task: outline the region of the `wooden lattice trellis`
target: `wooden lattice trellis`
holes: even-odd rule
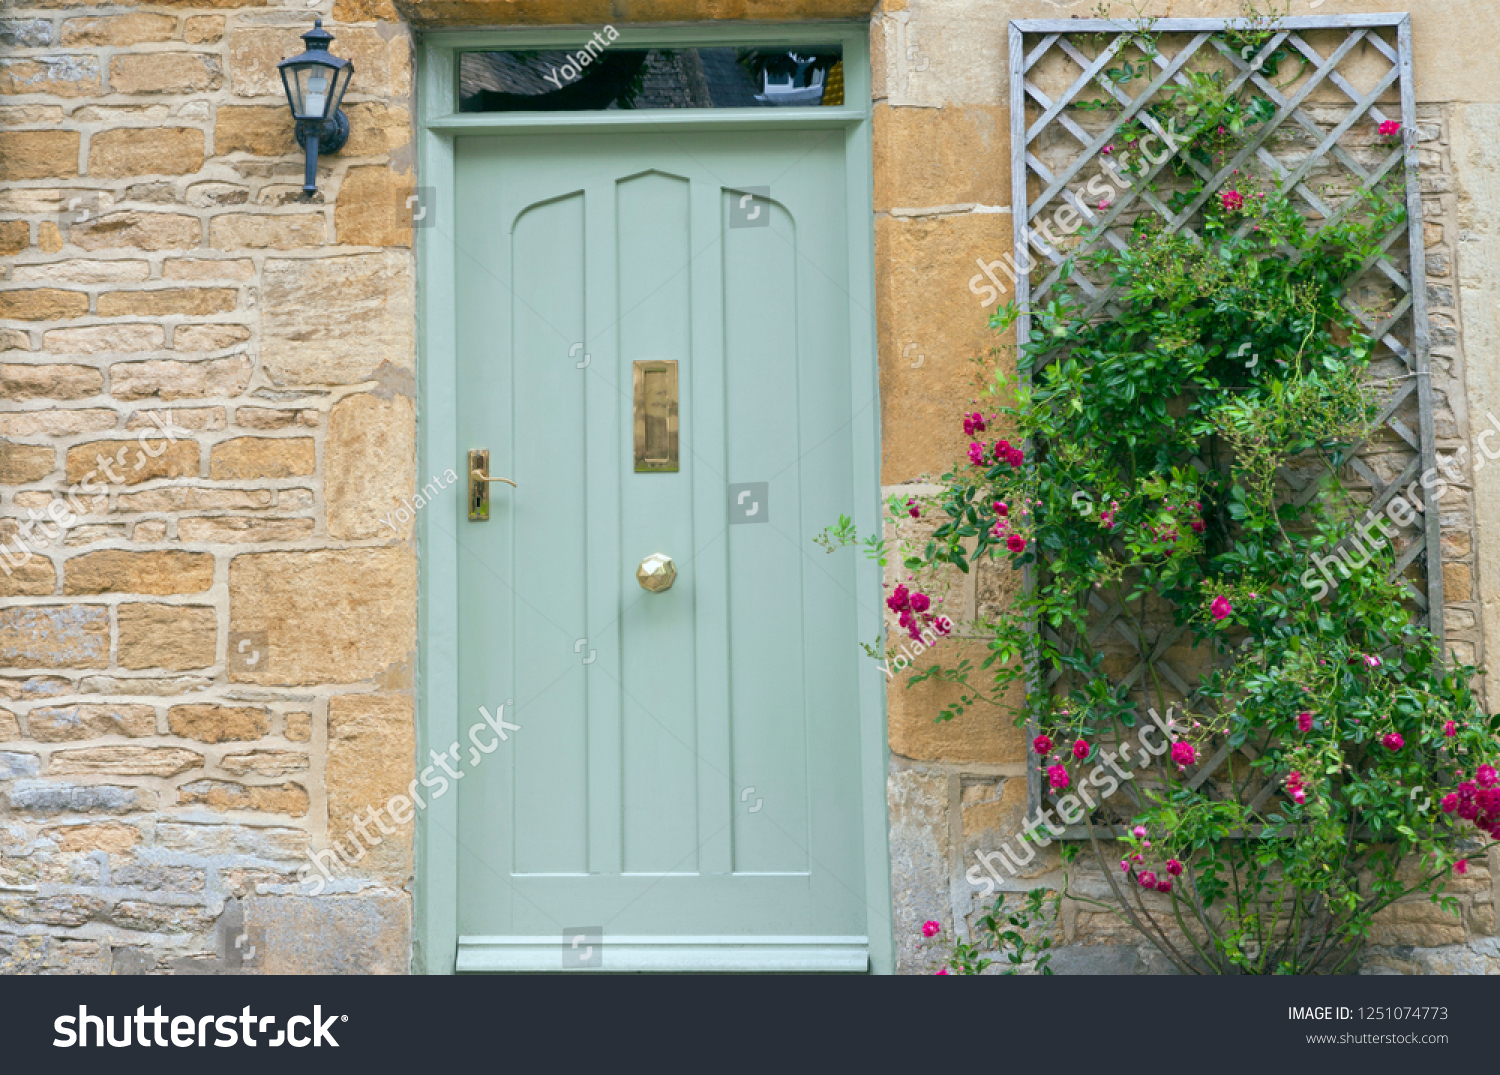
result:
[[[1167,230],[1193,235],[1203,206],[1239,168],[1255,166],[1301,204],[1314,228],[1338,222],[1354,203],[1351,193],[1394,174],[1404,180],[1407,219],[1383,238],[1380,252],[1351,276],[1346,303],[1379,346],[1370,370],[1384,385],[1378,422],[1345,469],[1346,482],[1367,494],[1370,509],[1378,510],[1437,465],[1410,17],[1392,14],[1282,19],[1258,25],[1223,19],[1160,19],[1141,26],[1110,20],[1017,20],[1010,23],[1012,168],[1017,299],[1022,311],[1038,308],[1066,289],[1091,317],[1112,311],[1109,282],[1092,279],[1078,261],[1065,273],[1067,259],[1103,242],[1123,250],[1136,216],[1157,213]],[[1147,187],[1172,163],[1165,155],[1114,200],[1091,206],[1076,188],[1101,169],[1100,156],[1126,125],[1135,122],[1169,143],[1168,133],[1146,109],[1166,86],[1186,83],[1192,70],[1221,70],[1230,90],[1262,95],[1275,107],[1274,117],[1256,127],[1236,154],[1216,169],[1185,155],[1176,156],[1203,180],[1202,192],[1175,212]],[[1137,636],[1120,606],[1094,595],[1090,641],[1120,640],[1138,659],[1124,681],[1131,687],[1142,681],[1149,660],[1191,711],[1197,697],[1193,672],[1166,659],[1188,629],[1167,627],[1155,640]],[[1398,547],[1395,574],[1408,584],[1414,613],[1442,641],[1443,605],[1439,511],[1423,514],[1418,538]],[[1037,225],[1064,207],[1090,225],[1086,237],[1057,244],[1038,234]],[[1318,495],[1319,471],[1280,472],[1299,505]],[[1265,59],[1280,51],[1298,59],[1297,75],[1278,85],[1262,71]],[[1209,780],[1232,756],[1227,745],[1205,760],[1192,777],[1193,787]],[[1149,62],[1142,77],[1123,82],[1105,73],[1132,57]],[[1403,135],[1395,145],[1370,137],[1379,123],[1399,119]],[[1032,690],[1051,691],[1063,673],[1033,668]],[[1033,816],[1042,803],[1040,773],[1029,766],[1029,799]],[[1101,95],[1115,107],[1084,112],[1078,103]],[[1017,324],[1020,346],[1030,339],[1031,317],[1024,311]],[[1248,58],[1225,35],[1261,45]],[[1258,809],[1276,790],[1269,781],[1251,801]],[[1154,47],[1138,48],[1144,31]]]

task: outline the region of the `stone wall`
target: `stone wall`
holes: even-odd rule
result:
[[[410,195],[414,188],[411,24],[427,26],[866,17],[871,0],[396,0],[126,2],[85,6],[66,0],[4,0],[0,31],[0,537],[31,549],[0,572],[0,971],[405,971],[410,967],[413,847],[406,827],[317,898],[298,893],[297,871],[410,778],[414,762],[415,554],[410,526],[385,520],[417,488]],[[964,449],[956,417],[974,394],[970,359],[996,346],[967,280],[1011,245],[1007,19],[1090,14],[1094,0],[886,0],[872,17],[878,315],[886,492],[921,493]],[[1414,6],[1424,143],[1437,372],[1445,405],[1444,450],[1466,442],[1500,400],[1494,314],[1500,269],[1500,89],[1487,75],[1500,14],[1488,0],[1425,0],[1421,5],[1326,0],[1318,15]],[[942,687],[890,687],[892,869],[901,970],[931,966],[914,941],[925,918],[965,933],[975,908],[963,869],[1018,829],[1025,806],[1025,743],[1004,712],[977,710],[935,725]],[[354,134],[342,153],[322,161],[317,199],[300,199],[302,163],[274,69],[318,13],[358,70],[346,104]],[[1371,963],[1391,970],[1498,970],[1491,870],[1473,869],[1464,885],[1464,919],[1434,922],[1420,905],[1394,911]],[[1476,658],[1500,651],[1500,604],[1481,573],[1500,543],[1500,466],[1474,475],[1470,514],[1444,521],[1453,627]],[[1149,971],[1160,961],[1073,905],[1058,924],[1059,970]],[[952,586],[949,610],[1003,603],[1016,585],[1006,572],[982,572]],[[1233,15],[1235,0],[1159,0],[1149,8],[1160,15]],[[1026,884],[1059,885],[1056,859],[1039,858]],[[51,508],[69,524],[45,544],[43,519]],[[978,653],[974,638],[944,644]]]
[[[921,497],[967,447],[958,419],[977,393],[972,358],[1010,361],[986,328],[987,312],[966,284],[980,266],[1012,248],[1007,20],[1093,15],[1094,0],[885,0],[872,23],[875,66],[876,239],[885,494]],[[1420,4],[1328,0],[1316,8],[1294,1],[1291,14],[1324,16],[1386,10],[1413,10],[1439,450],[1448,457],[1487,428],[1487,408],[1500,415],[1495,325],[1497,256],[1497,89],[1472,51],[1500,25],[1500,9],[1472,0],[1425,0]],[[891,831],[899,969],[908,973],[934,970],[942,947],[920,943],[920,922],[935,918],[950,936],[968,936],[979,891],[963,877],[980,852],[1010,845],[1026,816],[1025,741],[1001,708],[974,707],[949,723],[932,722],[953,691],[934,681],[907,690],[900,675],[889,689]],[[1443,502],[1443,551],[1449,645],[1459,659],[1480,662],[1500,651],[1500,607],[1479,551],[1500,541],[1500,470],[1464,468]],[[1500,971],[1493,910],[1500,863],[1494,856],[1453,886],[1463,911],[1456,920],[1420,898],[1392,908],[1380,919],[1369,969],[1408,972]],[[1150,973],[1167,964],[1128,927],[1084,904],[1066,901],[1054,927],[1058,972]],[[945,609],[959,622],[1012,593],[1016,581],[1009,569],[982,568],[946,595]],[[1161,0],[1145,5],[1149,14],[1166,17],[1228,17],[1241,13],[1236,0]],[[1011,887],[1060,889],[1065,877],[1054,849],[1047,849]],[[944,662],[984,652],[978,639],[958,637],[939,643]],[[1072,873],[1072,890],[1099,897],[1108,888],[1082,867]],[[887,538],[917,536],[920,526],[888,527]]]
[[[0,971],[407,970],[410,960],[412,847],[409,827],[350,871],[350,879],[318,900],[289,895],[308,848],[327,845],[392,777],[412,771],[416,607],[412,531],[383,519],[415,490],[414,278],[407,196],[413,186],[411,37],[387,7],[210,1],[80,6],[61,0],[7,0],[0,29],[0,349],[0,531],[10,551],[0,591]],[[320,13],[357,70],[346,103],[353,134],[342,154],[322,159],[317,197],[301,198],[302,161],[276,70]]]

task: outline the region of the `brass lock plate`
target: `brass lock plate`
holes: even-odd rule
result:
[[[674,360],[647,360],[633,362],[634,418],[634,471],[639,472],[677,472],[679,468],[679,423],[678,362]]]
[[[477,449],[468,451],[467,485],[468,489],[468,520],[473,521],[487,521],[490,516],[490,482],[478,480],[475,475],[476,471],[487,477],[489,473],[489,461],[490,453],[488,449]]]

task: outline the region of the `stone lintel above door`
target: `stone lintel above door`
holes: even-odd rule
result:
[[[518,25],[594,25],[604,23],[654,23],[710,20],[789,21],[866,18],[876,6],[876,0],[394,0],[394,6],[409,24],[417,28]]]

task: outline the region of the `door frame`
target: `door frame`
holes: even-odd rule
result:
[[[850,291],[851,424],[855,487],[852,517],[859,533],[876,533],[882,525],[879,386],[875,310],[872,127],[868,22],[761,23],[721,21],[696,25],[618,27],[620,47],[842,44],[846,105],[815,108],[627,111],[563,114],[458,112],[458,59],[461,51],[579,48],[596,28],[582,26],[488,30],[443,30],[420,33],[417,49],[417,159],[419,182],[431,191],[431,226],[414,229],[416,259],[419,475],[464,469],[456,431],[458,383],[455,217],[455,140],[462,135],[799,129],[844,130]],[[421,512],[416,520],[419,564],[417,707],[417,757],[462,737],[458,704],[458,542],[465,517],[462,490],[439,511]],[[859,662],[860,777],[870,969],[876,973],[894,973],[894,952],[887,791],[889,757],[885,680],[875,661]],[[457,794],[431,800],[417,818],[413,961],[414,973],[454,973],[457,953]],[[883,627],[883,575],[877,562],[859,555],[856,570],[860,637],[877,636]]]

